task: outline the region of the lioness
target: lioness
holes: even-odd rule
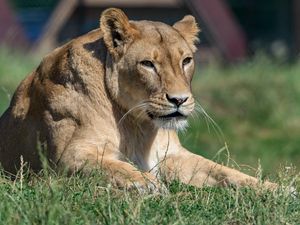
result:
[[[126,15],[119,9],[111,8],[103,12],[100,19],[100,28],[92,31],[58,48],[44,58],[36,70],[24,79],[16,91],[9,107],[0,119],[0,163],[6,171],[15,172],[20,162],[20,156],[35,170],[40,170],[41,164],[37,146],[38,142],[46,147],[45,156],[59,167],[66,168],[71,172],[80,170],[86,172],[96,168],[101,168],[115,185],[129,188],[135,186],[142,188],[159,187],[158,177],[164,176],[166,180],[178,179],[182,182],[201,187],[205,185],[235,185],[240,186],[249,185],[254,187],[258,185],[257,179],[193,154],[181,146],[176,131],[187,126],[187,118],[192,112],[195,104],[191,91],[191,82],[194,71],[194,63],[193,54],[196,49],[194,43],[197,39],[198,27],[193,16],[186,16],[172,26],[160,22],[146,21],[129,21]],[[264,186],[272,188],[273,184],[265,181]]]

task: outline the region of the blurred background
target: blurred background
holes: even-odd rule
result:
[[[73,38],[99,27],[99,18],[102,11],[109,7],[121,7],[132,21],[144,19],[162,21],[171,25],[187,14],[194,14],[202,31],[199,35],[200,41],[196,57],[197,67],[193,82],[193,91],[198,102],[212,119],[201,113],[190,121],[191,126],[186,133],[180,134],[183,144],[194,152],[231,166],[239,167],[249,173],[255,173],[260,164],[265,174],[274,175],[281,167],[290,168],[293,164],[299,171],[300,159],[300,66],[299,58],[300,46],[300,0],[126,0],[0,0],[0,115],[8,107],[11,96],[19,82],[38,65],[41,56]]]

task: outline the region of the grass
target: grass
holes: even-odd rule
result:
[[[190,121],[191,126],[185,134],[180,134],[183,144],[194,152],[228,165],[238,167],[245,172],[259,176],[267,176],[282,185],[280,189],[274,192],[244,188],[240,189],[209,188],[197,189],[174,181],[166,186],[170,193],[162,195],[142,194],[115,189],[105,182],[97,171],[87,177],[77,175],[70,177],[59,175],[46,169],[37,175],[26,172],[20,173],[15,180],[7,179],[4,175],[0,175],[0,224],[300,224],[300,196],[293,197],[288,190],[292,185],[300,192],[299,168],[292,167],[291,164],[299,165],[300,161],[299,141],[300,119],[300,81],[300,62],[291,65],[275,63],[261,55],[249,62],[225,68],[217,65],[208,65],[204,69],[200,67],[196,73],[193,83],[193,90],[196,98],[221,128],[224,137],[200,115]],[[0,53],[0,115],[8,105],[10,97],[20,80],[37,66],[38,60],[2,49]]]
[[[292,197],[285,187],[275,192],[270,192],[262,190],[255,191],[248,188],[239,189],[229,188],[208,188],[199,189],[179,183],[175,181],[167,185],[169,193],[162,195],[142,194],[115,189],[103,182],[100,173],[94,172],[90,177],[83,177],[79,175],[68,177],[49,172],[36,176],[20,176],[14,181],[0,180],[0,224],[80,224],[84,225],[93,224],[209,224],[300,224],[300,203],[299,198]],[[287,186],[292,182],[286,177],[294,177],[291,171],[287,172],[280,178]]]

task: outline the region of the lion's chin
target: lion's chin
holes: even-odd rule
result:
[[[187,128],[188,124],[188,122],[186,118],[181,118],[173,117],[175,118],[170,118],[166,119],[156,118],[152,120],[154,123],[156,127],[165,129],[180,130],[185,130]]]

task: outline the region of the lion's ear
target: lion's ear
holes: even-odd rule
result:
[[[118,57],[121,53],[122,54],[124,49],[124,45],[131,40],[132,40],[137,33],[137,30],[130,24],[128,19],[124,12],[122,10],[114,8],[109,8],[103,12],[100,18],[100,27],[103,33],[103,37],[105,44],[107,47],[109,51],[114,57]]]
[[[196,22],[194,17],[190,15],[187,15],[181,20],[175,23],[173,26],[184,38],[194,53],[196,50],[195,41],[196,43],[199,39],[198,38],[198,34],[200,31],[200,30]]]

